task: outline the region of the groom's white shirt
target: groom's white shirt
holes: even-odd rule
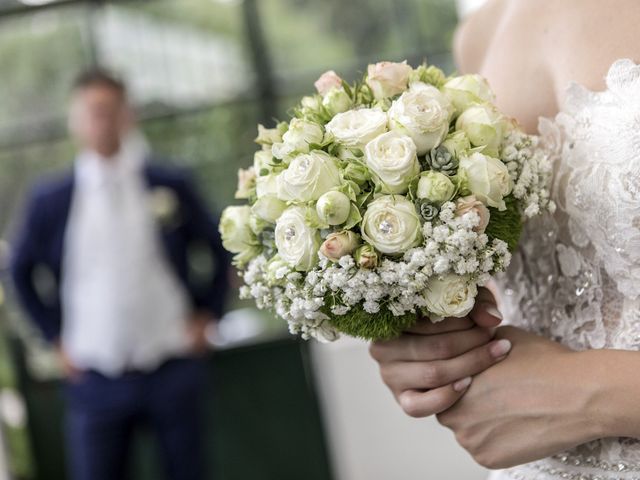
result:
[[[93,152],[82,152],[76,160],[74,192],[65,239],[62,293],[63,310],[62,343],[72,362],[80,369],[93,369],[110,376],[116,376],[128,370],[152,370],[169,358],[185,354],[188,349],[187,324],[190,307],[186,290],[172,270],[163,252],[157,225],[153,217],[142,169],[149,149],[140,135],[131,135],[124,141],[119,154],[106,161]]]

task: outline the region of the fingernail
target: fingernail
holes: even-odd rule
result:
[[[503,356],[507,354],[510,350],[512,345],[510,341],[506,339],[502,339],[497,341],[490,346],[490,353],[494,358],[498,358]]]
[[[468,388],[472,380],[472,377],[467,377],[458,381],[453,384],[453,389],[458,392],[461,392]]]
[[[503,317],[501,313],[497,308],[495,305],[491,305],[486,308],[486,312],[490,315],[501,320],[503,319]]]

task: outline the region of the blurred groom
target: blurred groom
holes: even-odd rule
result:
[[[202,480],[201,425],[199,400],[204,378],[202,355],[206,347],[205,331],[208,323],[222,314],[226,285],[227,256],[221,246],[215,224],[187,177],[178,170],[156,166],[143,138],[136,130],[124,83],[106,72],[96,70],[81,74],[73,87],[69,125],[80,149],[72,173],[41,183],[31,192],[22,229],[14,248],[12,271],[16,289],[24,307],[47,339],[56,344],[65,370],[67,403],[66,430],[70,472],[73,480],[120,480],[128,477],[128,459],[132,435],[140,424],[148,424],[157,436],[166,473],[171,480]],[[211,261],[207,279],[194,275],[192,250],[199,247]],[[39,268],[46,268],[57,282],[53,294],[43,294],[36,277]]]

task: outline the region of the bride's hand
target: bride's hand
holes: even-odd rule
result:
[[[513,343],[512,351],[506,360],[476,376],[464,397],[451,408],[438,415],[438,421],[454,431],[457,440],[480,464],[490,468],[503,468],[539,459],[602,436],[598,415],[593,406],[599,383],[590,373],[598,369],[587,365],[592,360],[582,352],[576,352],[545,338],[511,327],[501,327],[497,332],[497,338],[507,339]]]
[[[510,346],[508,340],[492,341],[493,333],[492,328],[499,324],[501,319],[492,296],[488,290],[482,290],[477,299],[476,305],[468,318],[451,318],[435,324],[423,320],[396,340],[372,343],[370,350],[371,356],[379,363],[382,378],[406,414],[415,417],[423,417],[435,414],[447,409],[461,397],[471,382],[471,376],[479,373],[500,360],[508,353]]]

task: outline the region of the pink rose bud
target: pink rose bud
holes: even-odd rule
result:
[[[456,202],[456,208],[455,212],[456,216],[462,216],[467,213],[473,211],[480,217],[480,224],[473,229],[480,234],[484,232],[489,222],[490,217],[490,213],[487,207],[483,203],[476,199],[474,195],[459,198]]]
[[[338,88],[342,86],[342,81],[341,77],[336,74],[334,70],[329,70],[321,75],[319,79],[314,83],[314,85],[320,95],[325,96],[332,88]]]
[[[329,234],[323,243],[320,248],[320,252],[330,260],[336,262],[345,255],[349,255],[357,248],[360,243],[359,235],[351,231],[342,231]]]
[[[237,190],[235,194],[235,199],[245,199],[249,198],[252,189],[255,185],[256,173],[253,165],[247,169],[242,169],[242,168],[238,170],[238,185]]]
[[[413,70],[406,62],[398,63],[385,61],[369,65],[368,68],[367,83],[371,89],[374,96],[378,100],[394,96],[405,91],[408,87],[409,76]]]

